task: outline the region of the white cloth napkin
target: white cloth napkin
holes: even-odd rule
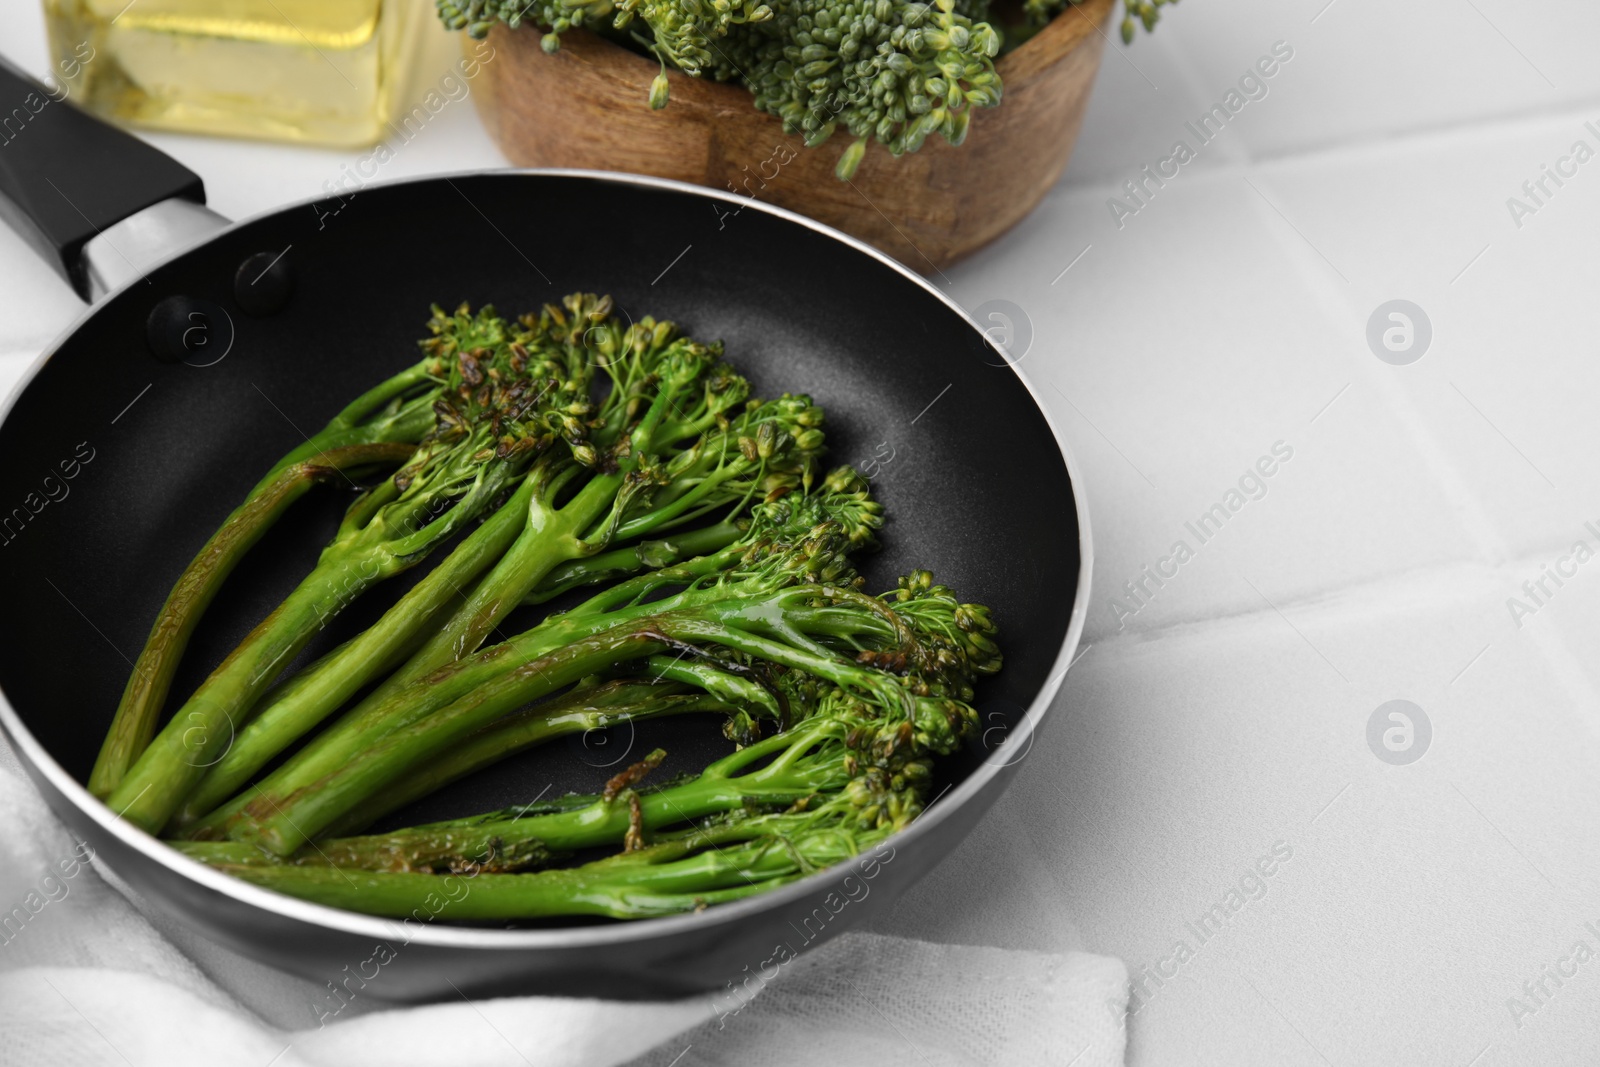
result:
[[[100,877],[0,744],[0,810],[8,813],[0,853],[0,1064],[132,1067],[409,1067],[452,1062],[484,1067],[682,1067],[906,1063],[931,1067],[973,1064],[1109,1067],[1123,1063],[1127,976],[1120,960],[1078,953],[1052,954],[947,945],[871,934],[849,933],[786,965],[776,977],[751,993],[643,1003],[548,997],[522,997],[383,1009],[302,1031],[271,1025],[227,993]]]

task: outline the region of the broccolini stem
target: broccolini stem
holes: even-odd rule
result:
[[[316,743],[323,752],[347,735],[346,725],[366,722],[375,708],[434,670],[473,654],[501,620],[560,563],[588,556],[604,545],[637,489],[632,475],[682,390],[694,382],[697,369],[693,375],[682,371],[663,380],[641,419],[630,431],[627,454],[616,472],[595,475],[560,509],[552,505],[559,491],[580,468],[540,462],[524,482],[538,488],[524,499],[526,524],[459,608],[407,660]],[[225,768],[184,813],[191,818],[203,814],[241,785],[271,758],[375,676],[375,671],[351,668],[359,649],[345,659],[346,667],[326,673],[339,687],[309,685],[291,694],[292,719],[286,728],[278,729],[283,717],[273,708],[254,732],[245,751]],[[202,833],[225,821],[245,800],[241,798],[208,821]],[[385,650],[395,647],[384,632],[377,632],[370,644]],[[601,521],[598,543],[583,536]]]
[[[556,651],[524,663],[481,686],[420,722],[394,731],[320,781],[276,802],[267,794],[252,800],[227,834],[235,840],[251,841],[281,856],[288,855],[319,834],[349,808],[396,781],[435,754],[458,743],[467,736],[526,703],[553,693],[585,676],[627,660],[661,651],[668,644],[660,635],[642,628],[619,628],[577,641]],[[416,688],[432,688],[433,678]]]
[[[251,804],[276,803],[332,774],[395,730],[411,725],[525,663],[556,651],[569,642],[607,632],[667,610],[690,607],[727,596],[715,587],[689,590],[660,602],[634,603],[640,597],[664,584],[682,584],[704,575],[716,573],[741,551],[738,545],[660,572],[651,572],[597,594],[591,601],[479,654],[445,665],[406,686],[391,686],[387,681],[250,790],[217,808],[199,822],[187,827],[187,836],[207,837],[224,831],[232,819]]]
[[[627,577],[649,568],[663,568],[684,560],[717,552],[738,540],[743,532],[735,522],[722,522],[714,525],[673,535],[665,539],[644,541],[632,546],[618,548],[590,557],[568,561],[553,569],[524,599],[524,605],[539,605],[573,589]]]
[[[690,661],[680,656],[655,655],[646,659],[646,666],[654,677],[696,686],[731,708],[751,712],[758,708],[774,721],[781,720],[782,711],[777,700],[769,690],[759,683],[703,661]]]
[[[269,486],[285,468],[312,460],[324,453],[356,446],[400,443],[415,446],[433,429],[435,421],[432,406],[439,392],[435,361],[426,359],[365,393],[345,408],[320,431],[281,458],[251,491],[250,497]]]
[[[651,845],[572,868],[517,875],[491,874],[488,867],[466,868],[458,878],[362,871],[346,875],[323,866],[272,865],[246,855],[247,864],[228,865],[229,850],[219,848],[210,860],[233,874],[272,889],[325,904],[374,914],[398,916],[422,911],[450,919],[498,920],[573,915],[637,918],[692,910],[770,889],[860,854],[892,832],[890,828],[808,828],[803,815],[740,819],[694,828]],[[451,848],[467,852],[481,843],[460,838],[451,840]],[[533,847],[501,842],[501,848]],[[427,835],[418,833],[419,846]]]
[[[827,788],[840,788],[846,779],[841,765],[795,765],[793,760],[753,770],[746,769],[757,757],[774,751],[799,756],[817,739],[830,736],[834,729],[782,733],[760,743],[760,751],[747,755],[749,748],[734,754],[741,758],[719,761],[697,777],[665,788],[637,794],[642,827],[648,830],[674,826],[724,812],[741,811],[752,805],[786,807]],[[451,827],[457,848],[469,854],[482,854],[497,842],[514,845],[537,841],[550,848],[563,851],[619,844],[629,830],[632,816],[626,797],[610,800],[598,799],[579,809]],[[402,851],[408,831],[400,830],[389,836]],[[418,831],[420,850],[431,840],[431,827]]]
[[[600,704],[587,688],[525,710],[478,732],[433,761],[349,810],[327,828],[326,833],[336,836],[357,832],[384,816],[468,774],[556,738],[662,716],[707,712],[724,713],[734,710],[730,705],[704,693],[686,692],[677,685],[614,683],[626,691],[645,690],[641,696]]]
[[[175,714],[108,798],[108,805],[148,832],[159,832],[208,767],[224,754],[264,691],[314,634],[371,586],[420,562],[434,547],[487,507],[520,473],[515,461],[481,460],[480,431],[476,431],[389,478],[351,505],[334,540],[324,549],[314,569],[273,613],[255,628]]]
[[[210,768],[173,820],[177,829],[188,826],[227,800],[273,758],[306,733],[371,680],[394,668],[441,611],[448,608],[460,591],[503,554],[522,529],[534,488],[532,479],[525,479],[517,492],[396,603],[373,626],[300,675],[254,717],[227,752]]]
[[[169,594],[134,667],[90,777],[89,790],[102,799],[109,796],[148,745],[177,668],[198,621],[237,563],[293,502],[318,482],[364,467],[401,464],[414,452],[414,445],[397,441],[349,445],[279,465],[222,524],[183,572]]]
[[[468,853],[462,849],[467,836],[447,828],[405,831],[400,836],[383,834],[325,840],[287,861],[249,845],[236,842],[172,842],[173,846],[185,854],[211,864],[260,865],[289,863],[305,867],[331,867],[352,870],[404,872],[521,871],[547,865],[554,855],[532,838],[510,843],[491,841],[478,852]],[[484,840],[481,835],[469,835],[473,846]]]
[[[373,695],[379,700],[444,665],[474,653],[494,628],[557,564],[588,554],[579,538],[584,530],[607,512],[625,480],[624,474],[594,476],[578,493],[574,499],[558,510],[544,506],[545,502],[534,498],[528,512],[528,523],[471,596]]]
[[[434,632],[396,670],[389,654],[426,624],[437,625],[437,609],[457,585],[446,575],[436,584],[432,573],[411,592],[442,599],[425,618],[413,618],[404,599],[359,640],[360,646],[326,669],[317,668],[317,679],[287,691],[281,700],[262,714],[242,739],[247,744],[240,756],[207,780],[204,791],[187,806],[182,826],[203,837],[221,827],[257,795],[291,791],[320,777],[346,759],[354,741],[362,741],[371,722],[386,722],[386,712],[418,681],[462,661],[482,640],[462,634],[463,628],[487,621],[489,629],[517,603],[480,595],[500,582],[513,584],[510,592],[520,596],[519,578],[505,576],[507,564],[542,572],[556,555],[565,550],[561,542],[576,543],[572,530],[553,531],[549,521],[539,528],[547,536],[529,538],[527,525],[484,531],[516,509],[520,521],[548,514],[541,506],[531,477],[515,498],[456,551],[452,560],[482,534],[484,553],[473,552],[477,571],[498,559],[498,564],[476,586],[445,628]],[[255,791],[225,801],[267,762],[327,716],[363,686],[381,675],[383,668],[395,671],[291,760],[263,780]],[[461,695],[479,679],[501,671],[498,665],[489,670],[452,671],[438,683],[432,701],[415,713],[423,714]],[[459,642],[472,644],[459,655],[453,654]]]
[[[602,667],[660,651],[672,643],[666,632],[693,630],[704,638],[719,632],[731,642],[740,636],[726,627],[657,615],[629,627],[614,627],[525,662],[468,690],[466,696],[403,728],[393,729],[375,745],[355,745],[327,776],[279,798],[263,790],[228,827],[229,838],[251,842],[284,857],[324,831],[354,808],[425,764],[437,753],[514,709]],[[717,778],[765,753],[765,745],[793,742],[789,733],[748,746],[708,771],[699,787],[714,787]],[[750,795],[748,786],[715,793],[709,808],[697,808],[704,798],[682,797],[682,819],[737,806]],[[820,786],[807,776],[802,782],[783,778],[778,783],[779,798],[796,799]],[[630,824],[625,810],[585,816],[604,833]],[[781,774],[790,770],[782,756],[762,773]],[[876,673],[843,664],[866,679],[867,686],[877,683]],[[545,840],[556,848],[582,848],[580,844]],[[493,654],[510,647],[502,644],[487,655],[490,662],[504,657]],[[413,688],[426,690],[438,684],[431,680]],[[767,782],[757,775],[751,782]]]
[[[678,586],[692,586],[696,580],[713,576],[725,570],[740,558],[747,546],[741,541],[734,541],[709,553],[655,570],[649,570],[599,591],[582,603],[558,617],[565,619],[605,615],[636,607],[651,595],[667,588]]]
[[[364,552],[365,558],[325,553],[323,561],[217,668],[152,741],[107,800],[110,807],[147,832],[158,833],[203,774],[230,746],[261,689],[285,667],[332,615],[394,567],[392,562]]]
[[[668,884],[692,886],[687,889],[657,888],[652,868],[643,866],[585,876],[580,868],[523,874],[437,875],[410,873],[348,872],[339,869],[289,866],[220,866],[223,871],[266,888],[329,906],[391,917],[425,915],[456,920],[500,920],[582,915],[622,919],[672,915],[756,895],[803,876],[793,863],[780,875],[786,855],[781,849],[765,849],[758,864],[727,869],[728,861],[714,855],[683,861],[685,868],[665,872]],[[697,882],[713,879],[726,888],[702,889]]]
[[[186,828],[186,837],[205,838],[223,832],[249,805],[274,804],[328,776],[398,726],[409,724],[469,694],[477,687],[500,676],[520,662],[559,647],[567,637],[578,635],[576,624],[563,618],[516,638],[516,654],[506,653],[506,645],[446,666],[414,684],[375,700],[365,700],[315,737],[299,753],[252,788],[212,811],[198,822]],[[590,630],[602,631],[608,627],[596,622]],[[531,657],[521,654],[531,649]]]

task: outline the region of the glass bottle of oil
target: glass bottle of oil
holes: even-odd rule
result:
[[[371,144],[382,137],[402,87],[425,0],[44,0],[53,60],[74,101],[115,119],[156,128],[348,146]]]

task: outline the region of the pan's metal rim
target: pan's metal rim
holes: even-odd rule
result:
[[[392,937],[399,922],[310,903],[251,885],[189,858],[121,819],[70,776],[33,736],[1,691],[0,726],[20,755],[64,797],[128,847],[180,877],[267,912],[335,932],[383,939]],[[1080,470],[1065,437],[1028,375],[996,348],[1029,395],[1055,438],[1071,484],[1078,523],[1080,566],[1068,630],[1049,677],[1024,714],[1022,726],[947,795],[939,798],[893,840],[907,844],[925,835],[1006,768],[1028,752],[1038,728],[1063,683],[1085,628],[1093,560],[1089,515]],[[807,897],[817,881],[836,867],[778,889],[695,913],[614,924],[556,929],[507,930],[410,923],[405,942],[444,948],[496,950],[578,949],[656,938],[733,923]],[[862,241],[815,220],[777,206],[680,181],[609,171],[551,168],[451,171],[367,184],[362,190],[461,178],[536,176],[581,178],[661,190],[739,204],[797,224],[832,239],[884,265],[929,294],[966,320],[991,348],[996,347],[967,311],[916,272]],[[56,337],[16,383],[0,408],[0,425],[6,421],[21,394],[62,345],[97,309],[92,304]],[[162,263],[186,255],[245,225],[326,200],[324,196],[307,198],[257,213],[171,254]]]

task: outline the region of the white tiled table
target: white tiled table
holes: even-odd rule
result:
[[[1034,340],[1020,366],[1040,385],[1082,464],[1098,553],[1085,652],[1051,721],[982,831],[912,892],[880,928],[939,940],[1114,953],[1145,977],[1128,1057],[1134,1065],[1435,1063],[1446,1067],[1589,1062],[1600,1052],[1600,933],[1600,761],[1594,648],[1600,647],[1600,562],[1591,559],[1518,625],[1506,602],[1581,539],[1600,552],[1600,462],[1596,462],[1600,158],[1587,162],[1518,226],[1505,202],[1582,140],[1600,152],[1599,10],[1593,4],[1447,0],[1194,0],[1168,12],[1156,36],[1107,53],[1089,118],[1069,174],[1024,228],[938,280],[967,308],[1005,299],[1026,310]],[[153,140],[203,174],[217,210],[236,217],[316,192],[350,154],[165,136]],[[79,309],[73,297],[0,231],[0,368],[8,382]],[[1119,229],[1106,201],[1177,140],[1280,40],[1294,50],[1253,101]],[[385,177],[501,163],[467,103],[454,104],[385,170]],[[1380,362],[1364,339],[1370,313],[1392,298],[1414,301],[1432,321],[1430,350],[1408,367]],[[1416,702],[1433,724],[1427,755],[1408,766],[1384,763],[1367,747],[1368,716],[1394,697]],[[1280,441],[1294,453],[1206,544],[1187,529]],[[1145,605],[1121,619],[1111,599],[1184,539],[1195,552]],[[43,67],[33,0],[3,0],[7,55]],[[262,1001],[294,999],[293,982],[213,953],[208,965]],[[1578,966],[1569,953],[1581,939],[1596,956]],[[442,71],[452,47],[441,33],[434,54]],[[1200,917],[1221,903],[1201,941]]]

